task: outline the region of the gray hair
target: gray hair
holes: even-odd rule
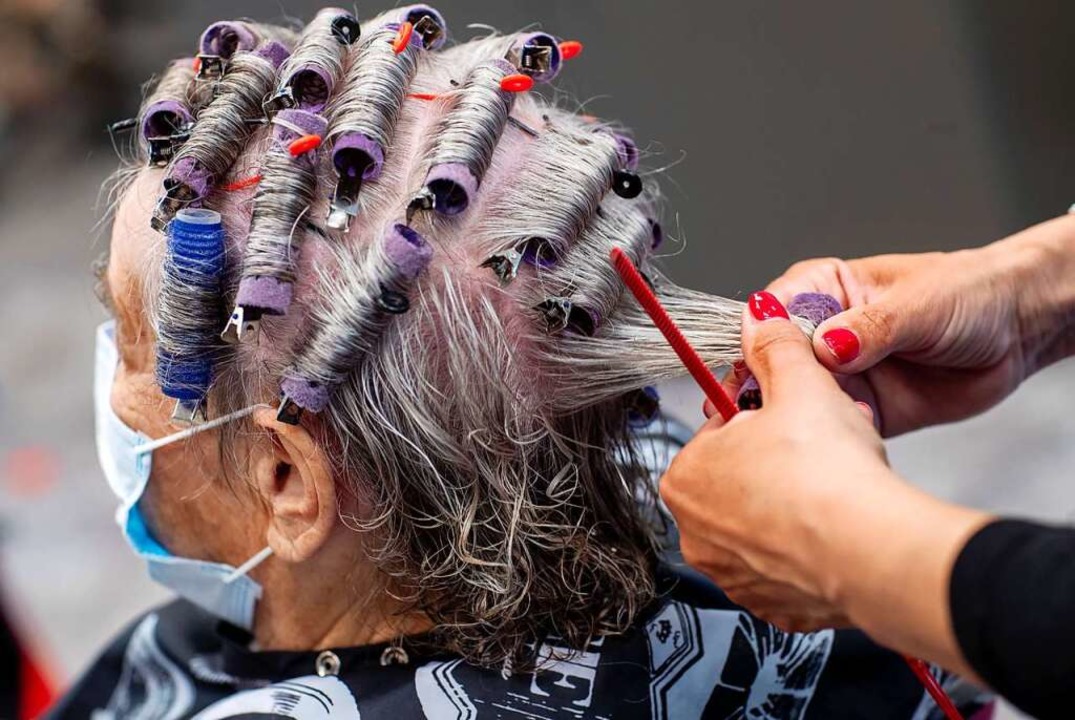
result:
[[[281,275],[295,282],[295,298],[287,314],[263,319],[260,343],[222,345],[207,405],[214,416],[277,397],[282,377],[314,377],[330,389],[325,406],[301,418],[330,452],[339,487],[372,512],[343,516],[386,577],[386,587],[433,619],[435,644],[476,664],[525,667],[535,642],[549,633],[580,649],[594,636],[625,631],[653,597],[658,546],[645,504],[653,501],[653,485],[634,450],[629,422],[631,399],[640,388],[684,372],[677,358],[623,287],[607,257],[611,248],[622,247],[651,279],[674,319],[710,365],[738,359],[741,303],[676,287],[652,264],[660,198],[651,176],[642,195],[629,199],[612,192],[617,173],[632,170],[635,150],[608,127],[546,102],[534,93],[505,97],[463,84],[500,76],[500,59],[522,36],[492,36],[445,49],[411,46],[400,55],[385,51],[396,22],[417,12],[414,6],[383,13],[342,56],[333,96],[327,103],[326,145],[347,132],[360,132],[381,145],[384,167],[362,187],[356,221],[342,233],[321,226],[337,175],[327,146],[308,175],[290,166],[266,132],[241,122],[282,80],[251,52],[236,52],[180,154],[211,168],[215,182],[199,202],[227,216],[230,248],[224,299],[234,302],[243,272],[235,258],[251,258],[258,233],[290,253]],[[461,159],[482,181],[465,214],[418,213],[413,224],[433,250],[427,270],[406,285],[411,310],[403,314],[371,313],[382,254],[377,242],[404,217],[433,164]],[[263,184],[285,193],[301,180],[304,188],[289,199],[225,192],[224,182],[259,166],[292,184]],[[549,323],[547,300],[585,311],[591,326]],[[161,284],[146,282],[154,327],[170,322]],[[494,273],[488,257],[519,248],[515,273]],[[222,446],[251,427],[246,424],[223,431]],[[291,57],[307,57],[303,43],[325,36],[310,30]],[[548,253],[536,260],[528,243],[537,237]],[[222,330],[226,317],[209,316],[203,322]],[[408,89],[436,94],[433,100],[409,97]],[[385,68],[372,75],[365,61]],[[248,234],[243,218],[255,219]]]

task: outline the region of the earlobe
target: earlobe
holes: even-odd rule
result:
[[[258,490],[266,502],[269,513],[269,521],[266,538],[276,557],[291,562],[303,562],[314,556],[327,542],[338,519],[335,488],[328,456],[304,427],[278,422],[275,409],[263,408],[253,414],[254,423],[268,433],[269,441],[263,455],[252,463]]]

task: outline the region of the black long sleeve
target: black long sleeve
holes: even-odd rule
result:
[[[1075,529],[1054,527],[1014,520],[998,520],[986,526],[973,536],[957,558],[950,583],[950,606],[956,638],[968,662],[983,679],[1015,705],[1040,719],[1074,717],[1072,692],[1075,687]]]

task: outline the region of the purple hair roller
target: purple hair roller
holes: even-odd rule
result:
[[[346,231],[349,227],[351,218],[358,216],[358,198],[363,182],[376,180],[380,175],[384,162],[384,152],[379,144],[364,134],[355,132],[341,134],[334,142],[332,159],[338,178],[331,202],[326,225],[335,230]]]
[[[401,314],[409,311],[410,303],[406,290],[412,281],[427,268],[432,256],[432,248],[417,231],[404,224],[395,224],[385,235],[382,240],[382,248],[390,268],[386,282],[382,285],[375,304],[382,310],[390,314]]]
[[[431,168],[425,180],[425,189],[432,204],[432,208],[442,215],[455,216],[466,210],[472,197],[477,193],[479,181],[465,164],[457,163],[445,163]]]
[[[379,295],[374,300],[374,306],[362,309],[394,314],[405,313],[411,307],[407,294],[412,282],[428,267],[432,257],[432,248],[418,232],[403,224],[395,224],[384,233],[379,248],[383,253],[384,263]],[[327,383],[307,378],[295,373],[287,373],[281,383],[282,400],[277,415],[277,420],[294,425],[298,423],[304,411],[321,412],[328,404],[337,381]],[[344,359],[344,366],[336,365],[331,374],[342,381],[347,367],[355,362],[355,353],[349,350]],[[357,356],[365,355],[360,349]]]
[[[141,126],[142,137],[148,141],[158,137],[169,137],[184,130],[188,126],[193,123],[193,116],[188,107],[176,100],[160,100],[147,107],[143,115]]]
[[[148,106],[143,114],[141,125],[141,134],[149,149],[149,164],[156,166],[165,166],[174,156],[175,152],[189,136],[190,127],[193,123],[193,116],[188,107],[177,100],[163,99],[155,102]]]
[[[193,158],[187,157],[176,161],[163,181],[164,192],[158,202],[151,219],[151,225],[156,231],[164,232],[168,224],[180,209],[187,207],[196,207],[207,195],[213,180],[208,171],[197,163]]]
[[[279,316],[285,315],[292,301],[293,291],[293,286],[291,282],[287,282],[271,276],[252,276],[243,278],[240,282],[236,300],[236,304],[246,310],[246,322],[255,321],[263,314]]]
[[[278,69],[287,59],[292,52],[283,44],[274,40],[270,40],[261,44],[256,50],[256,54],[265,59],[272,65],[274,69]]]
[[[293,297],[293,283],[268,275],[243,277],[240,281],[235,307],[220,337],[227,343],[241,343],[246,337],[257,337],[259,323],[264,315],[281,316],[286,314]]]
[[[554,79],[561,69],[562,61],[562,56],[558,40],[549,34],[537,32],[524,35],[518,38],[512,46],[508,53],[508,58],[517,70],[531,76],[538,82],[548,82]]]
[[[657,220],[651,218],[647,220],[650,223],[652,236],[651,249],[656,250],[663,244],[664,238],[663,228]]]
[[[630,172],[636,172],[639,165],[639,151],[637,145],[631,137],[621,133],[612,133],[617,145],[621,168]]]
[[[428,50],[439,50],[447,40],[447,25],[442,14],[433,7],[423,4],[417,4],[403,8],[401,22],[410,22],[414,28],[415,34],[419,36],[423,47]]]
[[[257,43],[257,37],[246,23],[239,21],[222,21],[211,24],[203,33],[199,41],[198,66],[198,79],[217,79],[223,74],[225,64],[236,52],[252,50]]]
[[[281,404],[281,413],[295,419],[288,424],[297,424],[302,409],[316,413],[321,412],[327,405],[330,399],[330,390],[325,384],[293,376],[286,376],[281,383],[281,392],[285,399]],[[285,407],[290,404],[298,407],[292,408],[289,413],[285,413]],[[288,418],[277,416],[281,421],[288,422]]]
[[[742,384],[736,398],[736,403],[740,410],[751,410],[760,409],[762,405],[761,389],[759,384],[753,375],[749,375]]]
[[[272,120],[273,126],[273,141],[276,146],[286,151],[290,151],[289,145],[300,137],[312,135],[323,137],[327,129],[327,120],[323,117],[310,111],[299,109],[285,109],[277,113]],[[316,152],[310,151],[293,156],[294,161],[310,168],[316,167]]]
[[[383,241],[384,251],[396,274],[406,281],[412,281],[427,268],[431,260],[433,252],[432,248],[417,231],[406,225],[397,223],[385,235]]]
[[[564,297],[550,297],[533,308],[541,313],[547,324],[547,328],[550,333],[556,333],[564,330],[587,337],[592,337],[600,325],[601,318],[598,313],[583,307]]]
[[[787,309],[789,313],[807,319],[816,326],[831,317],[843,311],[843,307],[837,299],[830,295],[822,293],[799,293],[788,304]]]
[[[232,57],[236,51],[253,49],[257,43],[257,37],[245,22],[238,21],[221,21],[212,24],[206,28],[199,41],[199,50],[201,54],[219,56],[225,59]]]
[[[789,314],[807,319],[816,326],[821,324],[825,320],[843,311],[842,307],[838,300],[830,295],[821,293],[799,293],[788,304],[786,308]],[[742,410],[758,409],[762,407],[762,399],[760,386],[754,376],[750,375],[743,382],[736,399],[738,407]]]
[[[288,109],[280,112],[274,120],[273,139],[277,144],[285,147],[293,140],[306,135],[314,135],[323,136],[326,132],[328,121],[322,116],[311,111],[300,109]]]

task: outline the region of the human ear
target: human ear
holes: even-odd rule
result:
[[[305,427],[278,422],[275,409],[263,408],[253,414],[253,422],[268,434],[270,447],[252,464],[257,489],[265,501],[269,511],[269,521],[266,538],[276,557],[295,563],[309,560],[325,545],[338,519],[335,485],[327,455]]]

